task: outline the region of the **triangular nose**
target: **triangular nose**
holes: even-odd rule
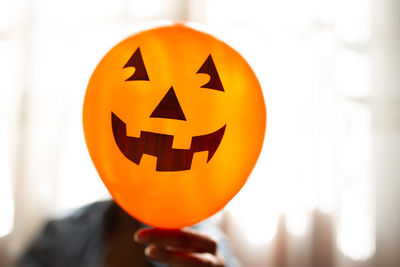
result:
[[[150,117],[163,118],[182,120],[186,121],[186,119],[175,93],[173,88],[172,86],[157,106],[150,116]]]

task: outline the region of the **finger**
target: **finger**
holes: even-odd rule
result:
[[[151,245],[146,248],[145,252],[146,256],[153,260],[165,263],[172,267],[185,267],[189,266],[194,267],[223,267],[224,265],[222,258],[212,255],[208,253],[191,253],[179,251],[175,251],[169,250],[164,247],[153,245]]]
[[[136,232],[134,237],[136,242],[143,244],[152,244],[165,247],[170,247],[176,250],[191,252],[197,252],[201,253],[205,252],[215,254],[217,249],[217,245],[215,241],[209,237],[205,235],[189,229],[170,230],[160,229],[154,229],[142,228]]]

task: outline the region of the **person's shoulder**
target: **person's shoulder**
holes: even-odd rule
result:
[[[74,261],[81,258],[80,262],[87,262],[84,255],[87,255],[90,250],[93,253],[99,253],[102,248],[101,243],[104,227],[107,222],[107,213],[112,201],[99,201],[84,206],[71,212],[56,216],[56,217],[47,221],[42,229],[30,245],[29,245],[21,259],[19,266],[86,266]]]
[[[106,214],[109,208],[111,201],[100,201],[91,203],[77,209],[71,212],[63,214],[60,214],[51,219],[45,224],[44,229],[42,234],[47,235],[51,234],[55,238],[66,238],[70,239],[72,235],[78,235],[92,232],[100,227],[102,227],[106,220]]]
[[[112,203],[112,200],[105,200],[103,201],[99,201],[87,204],[79,208],[69,212],[58,214],[52,219],[49,222],[62,225],[72,223],[85,221],[92,222],[98,222],[101,217],[104,217],[109,208]]]

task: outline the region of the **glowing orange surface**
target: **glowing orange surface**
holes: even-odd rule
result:
[[[101,178],[115,200],[130,215],[149,225],[164,228],[178,228],[194,224],[214,214],[228,203],[245,183],[259,155],[262,145],[266,124],[266,110],[259,82],[249,65],[236,51],[221,41],[208,34],[203,33],[180,24],[145,31],[132,36],[118,44],[107,53],[93,73],[88,86],[83,106],[83,126],[88,150]],[[118,146],[113,132],[112,113],[126,124],[127,136],[140,138],[142,131],[174,136],[172,149],[190,149],[192,137],[210,134],[226,125],[223,137],[213,157],[207,162],[208,151],[201,151],[194,154],[189,170],[167,171],[156,171],[158,157],[143,153],[139,165],[126,157]],[[185,118],[164,118],[150,115],[159,115],[160,111],[155,111],[172,86]],[[203,87],[210,81],[210,76],[198,70],[211,54],[211,56],[224,91]],[[138,48],[148,75],[148,80],[128,80],[135,72],[135,67],[124,67]],[[155,143],[150,145],[161,151],[164,149]]]

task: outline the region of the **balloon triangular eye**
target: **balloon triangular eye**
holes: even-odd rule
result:
[[[145,81],[149,81],[149,79],[143,60],[140,50],[139,46],[137,49],[128,61],[123,68],[131,67],[135,67],[135,71],[132,76],[131,76],[125,81],[141,80]]]
[[[210,54],[203,64],[197,72],[198,73],[202,73],[207,74],[210,76],[210,80],[205,85],[201,86],[201,88],[205,88],[217,90],[224,92],[224,89],[221,82],[216,68],[212,58]]]

